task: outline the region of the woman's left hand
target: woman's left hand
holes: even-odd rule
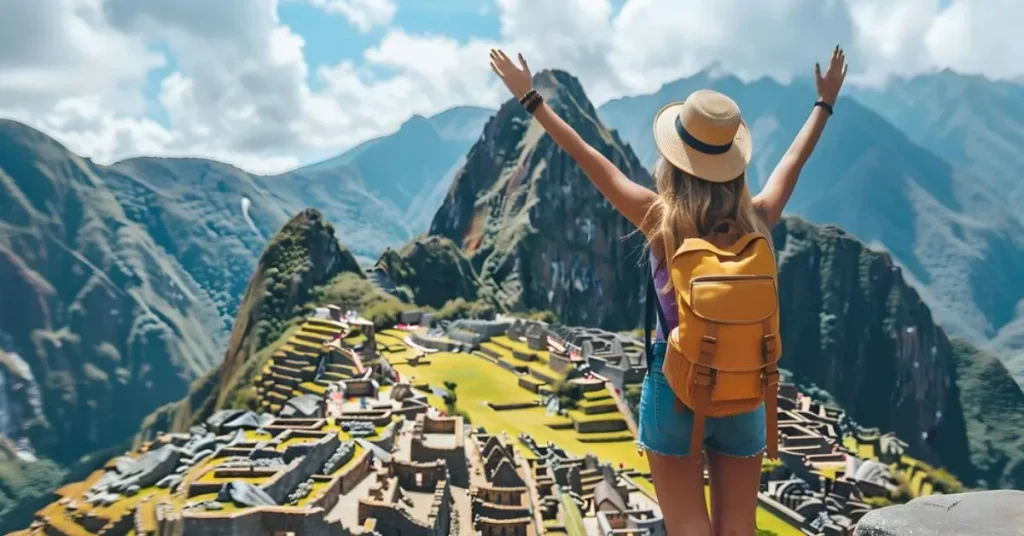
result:
[[[816,63],[815,67],[816,83],[819,99],[831,106],[834,106],[846,75],[848,66],[845,62],[845,55],[843,50],[838,45],[834,50],[832,58],[824,75],[822,75],[820,65]]]
[[[525,59],[520,53],[518,56],[520,66],[516,66],[502,50],[498,49],[491,49],[490,54],[490,65],[492,69],[500,78],[516,99],[520,99],[532,88],[532,76]]]

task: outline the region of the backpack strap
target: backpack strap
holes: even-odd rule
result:
[[[766,447],[768,458],[777,459],[779,442],[777,417],[778,412],[777,405],[780,374],[777,365],[777,335],[773,332],[769,320],[765,318],[762,322],[763,337],[762,352],[765,364],[762,375],[763,391],[766,413]]]
[[[700,343],[700,353],[693,381],[694,385],[693,408],[693,426],[691,436],[690,459],[699,459],[702,453],[707,408],[710,404],[716,377],[716,371],[712,366],[717,349],[717,342],[718,324],[709,321],[705,326],[705,331]],[[677,397],[676,402],[677,409],[681,409],[682,403]]]
[[[654,266],[652,263],[649,270],[648,287],[646,302],[644,335],[647,364],[647,368],[645,372],[649,371],[653,358],[653,345],[651,339],[651,332],[655,328],[653,327],[654,317],[651,313],[653,309],[656,313],[661,333],[667,342],[668,336],[668,330],[664,314],[661,308],[659,299],[654,280]]]

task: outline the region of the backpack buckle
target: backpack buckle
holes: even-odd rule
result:
[[[703,335],[700,344],[700,351],[701,355],[711,356],[715,355],[717,348],[717,338],[709,335]]]
[[[704,388],[713,386],[715,382],[715,370],[710,368],[698,366],[695,371],[694,384],[700,387],[704,387]]]
[[[768,334],[763,336],[762,343],[762,349],[763,355],[768,356],[773,355],[776,351],[776,334]]]

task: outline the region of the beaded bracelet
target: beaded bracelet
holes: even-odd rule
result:
[[[535,93],[533,98],[528,101],[525,105],[526,111],[532,115],[538,106],[542,103],[544,99],[539,93]]]

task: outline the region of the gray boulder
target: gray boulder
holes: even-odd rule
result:
[[[221,430],[225,431],[244,430],[254,430],[260,427],[260,420],[258,415],[252,411],[246,411],[227,422],[221,425]]]
[[[235,480],[227,483],[220,490],[217,497],[217,501],[225,503],[232,502],[241,507],[270,506],[275,506],[278,504],[264,490],[250,483],[240,480]]]
[[[860,520],[854,536],[1024,536],[1024,491],[1008,490],[994,490],[946,495],[936,495],[918,498],[904,504],[871,511]]]
[[[294,418],[318,418],[323,416],[323,402],[322,398],[311,394],[304,394],[290,399],[286,403],[281,413],[282,416]]]
[[[246,410],[230,409],[223,409],[217,411],[207,419],[205,423],[207,428],[215,433],[224,433],[223,426],[227,423],[244,414]]]

